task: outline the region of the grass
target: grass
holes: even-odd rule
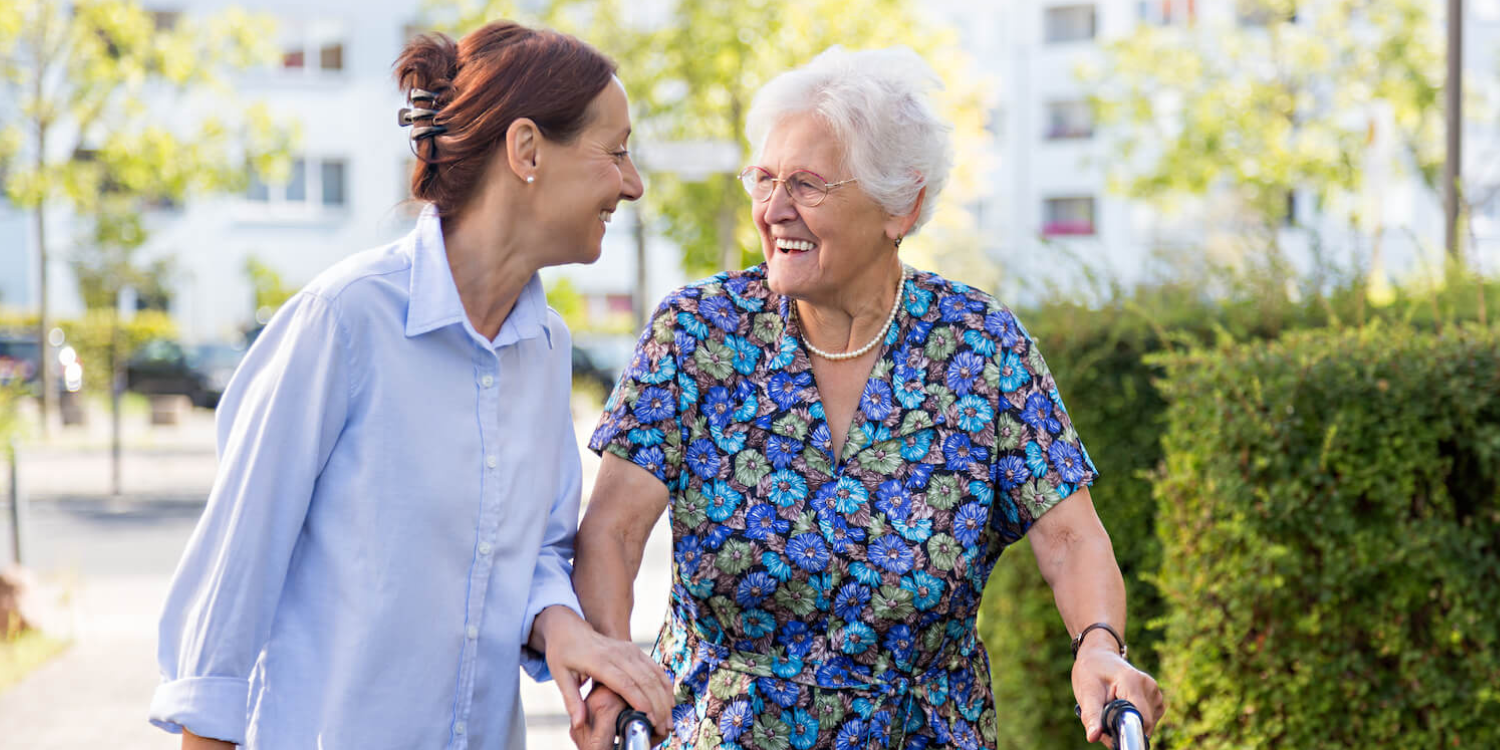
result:
[[[22,631],[16,635],[0,640],[0,693],[23,680],[26,675],[66,649],[70,643],[50,638],[35,629]]]

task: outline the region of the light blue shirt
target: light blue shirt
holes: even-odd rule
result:
[[[225,393],[217,415],[219,470],[207,506],[176,573],[160,624],[159,663],[163,678],[149,709],[153,724],[269,750],[403,748],[519,748],[525,745],[518,666],[540,681],[549,678],[544,662],[524,648],[537,612],[554,604],[580,611],[570,580],[582,472],[570,416],[571,340],[559,316],[547,308],[539,278],[532,277],[493,342],[479,335],[466,317],[448,264],[439,222],[430,208],[400,242],[352,256],[320,276],[284,305],[248,353]]]

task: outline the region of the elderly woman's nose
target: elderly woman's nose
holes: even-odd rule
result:
[[[772,189],[765,215],[765,222],[770,223],[778,223],[796,220],[799,216],[797,208],[793,202],[788,191],[778,183]]]

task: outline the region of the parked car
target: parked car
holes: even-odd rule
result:
[[[584,348],[575,344],[572,349],[572,374],[575,381],[581,380],[596,385],[606,397],[613,389],[615,382],[615,375],[597,363],[592,355]]]
[[[39,343],[33,334],[0,333],[0,386],[17,382],[31,385],[34,389],[39,387],[40,369]],[[81,391],[83,384],[83,364],[72,346],[55,347],[57,356],[57,387],[60,394],[76,394]]]
[[[244,350],[225,344],[209,344],[189,349],[174,340],[158,339],[147,343],[126,365],[126,381],[128,390],[147,395],[186,395],[195,406],[215,408]]]

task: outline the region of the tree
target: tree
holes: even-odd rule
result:
[[[1289,197],[1296,191],[1315,198],[1320,208],[1343,219],[1370,243],[1371,264],[1379,263],[1379,244],[1385,222],[1375,201],[1360,202],[1361,191],[1382,187],[1369,181],[1378,174],[1414,173],[1428,190],[1438,190],[1443,161],[1443,44],[1426,0],[1257,0],[1242,4],[1241,23],[1233,28],[1206,24],[1143,29],[1107,46],[1103,61],[1080,72],[1096,93],[1093,100],[1098,120],[1119,146],[1112,182],[1116,190],[1167,208],[1185,196],[1226,198],[1233,211],[1226,233],[1248,239],[1253,248],[1270,250],[1273,266],[1279,259],[1279,228],[1297,218],[1289,214]],[[1384,164],[1371,156],[1373,143],[1390,139],[1395,157]]]
[[[190,195],[242,188],[250,165],[274,174],[284,160],[290,135],[274,127],[264,107],[214,106],[212,112],[240,112],[238,117],[186,115],[191,106],[210,96],[227,100],[226,73],[275,60],[270,21],[238,11],[201,19],[147,11],[135,0],[12,0],[0,6],[0,74],[7,108],[20,116],[0,130],[0,159],[9,153],[4,188],[11,202],[33,212],[38,249],[39,337],[43,353],[49,328],[47,218],[50,207],[66,208],[81,220],[83,243],[100,258],[78,258],[83,265],[117,271],[127,266],[146,237],[140,214],[147,205],[183,201]],[[54,392],[50,356],[44,356],[42,428],[45,432]],[[95,286],[91,303],[104,303],[119,290]]]
[[[939,71],[947,87],[938,103],[954,124],[958,165],[933,220],[905,255],[919,264],[963,268],[964,279],[980,286],[994,284],[994,266],[983,260],[973,220],[964,207],[980,194],[979,181],[989,166],[988,140],[983,129],[992,89],[958,43],[956,31],[932,20],[906,0],[808,0],[801,2],[714,0],[677,0],[646,14],[619,0],[551,0],[532,12],[538,3],[492,0],[475,3],[439,0],[432,7],[434,20],[457,34],[499,17],[557,28],[594,44],[615,60],[636,113],[634,147],[646,158],[648,186],[645,202],[667,236],[682,249],[684,266],[692,276],[745,265],[759,257],[759,242],[748,222],[748,202],[733,170],[703,176],[676,171],[693,165],[663,165],[651,159],[650,147],[671,142],[723,142],[739,152],[736,164],[748,163],[750,148],[743,135],[745,114],[756,91],[775,75],[805,63],[833,44],[870,48],[898,45],[911,46]]]

